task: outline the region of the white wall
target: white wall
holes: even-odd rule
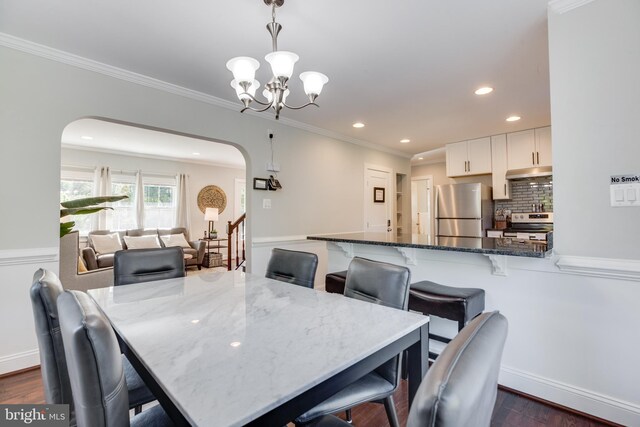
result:
[[[2,46],[0,52],[2,75],[0,82],[0,193],[0,222],[4,225],[0,245],[0,274],[3,279],[4,291],[0,303],[0,325],[14,325],[0,329],[0,373],[34,365],[33,352],[37,348],[28,293],[33,272],[42,265],[57,271],[58,224],[61,135],[66,125],[82,117],[102,117],[234,145],[245,155],[247,170],[247,187],[251,187],[252,177],[266,177],[265,165],[270,159],[267,129],[275,131],[276,162],[282,166],[279,178],[285,189],[275,192],[248,190],[248,267],[251,271],[252,241],[257,238],[275,243],[284,236],[304,236],[308,234],[361,230],[363,218],[363,172],[365,163],[378,164],[409,175],[409,160],[275,122],[271,115],[251,115],[238,113],[239,104],[232,110],[214,105],[205,97],[172,87],[162,90],[152,87],[155,83],[149,81],[139,84]],[[261,209],[264,197],[272,198],[272,210]],[[113,75],[127,74],[113,69],[105,71]],[[82,63],[82,67],[95,68],[95,64]],[[29,50],[42,51],[39,47],[27,46]],[[43,263],[42,259],[53,259],[54,263]],[[24,252],[38,256],[16,255]],[[256,260],[257,265],[264,265],[263,260]],[[140,82],[140,77],[129,78]],[[64,61],[77,61],[66,57]]]
[[[610,175],[640,173],[640,82],[640,2],[636,0],[597,0],[561,15],[552,13],[549,17],[550,68],[553,147],[555,228],[556,248],[559,253],[591,257],[640,259],[640,246],[637,239],[640,234],[640,208],[613,208],[609,206]]]
[[[225,192],[227,199],[227,205],[224,211],[220,213],[219,220],[214,224],[218,232],[224,235],[225,225],[229,221],[236,221],[233,214],[235,191],[235,178],[245,178],[247,172],[243,169],[227,168],[218,166],[193,163],[140,157],[68,148],[63,147],[61,151],[61,164],[68,166],[82,166],[86,167],[109,166],[112,170],[122,170],[130,172],[140,169],[143,173],[164,174],[174,176],[179,173],[186,173],[189,177],[189,184],[190,236],[193,240],[202,237],[205,230],[208,230],[208,222],[204,221],[204,215],[199,209],[197,203],[198,192],[206,185],[217,185]]]

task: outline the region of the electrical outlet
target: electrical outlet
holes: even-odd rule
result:
[[[271,199],[263,199],[263,209],[271,209]]]

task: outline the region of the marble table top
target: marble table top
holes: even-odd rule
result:
[[[365,358],[428,322],[428,317],[364,302],[240,272],[234,271],[92,290],[88,291],[109,318],[116,331],[147,368],[175,405],[192,425],[236,426],[245,424]]]

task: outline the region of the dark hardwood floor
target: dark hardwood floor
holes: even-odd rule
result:
[[[535,427],[546,426],[569,427],[584,427],[617,426],[612,423],[605,423],[532,399],[524,397],[506,390],[499,389],[491,425],[493,427],[511,426],[516,427]],[[40,373],[40,369],[36,368],[0,378],[0,404],[37,403],[44,403],[44,397]],[[383,406],[379,404],[365,404],[353,409],[353,423],[357,426],[385,427],[389,425]],[[401,425],[406,425],[408,410],[406,381],[401,386],[394,396],[396,407]]]

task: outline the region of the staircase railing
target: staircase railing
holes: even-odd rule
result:
[[[228,252],[227,263],[228,271],[232,270],[233,259],[232,256],[232,246],[235,246],[235,254],[236,270],[245,262],[245,229],[246,213],[244,213],[234,222],[228,221],[227,229],[228,241],[227,247]],[[234,234],[235,231],[235,245],[232,245]],[[240,242],[241,244],[241,259],[239,253],[239,252]]]

